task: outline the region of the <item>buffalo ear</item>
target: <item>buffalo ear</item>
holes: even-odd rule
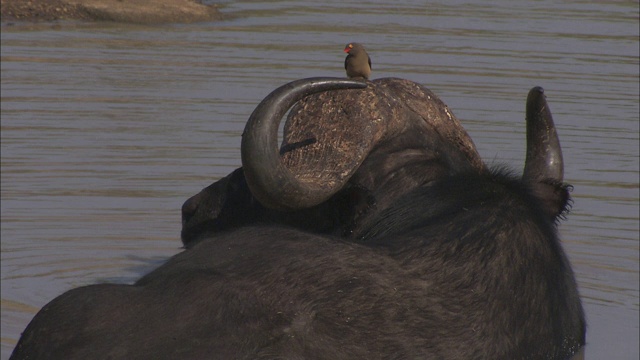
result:
[[[531,185],[534,195],[538,198],[542,205],[545,212],[549,218],[556,219],[563,219],[570,210],[572,205],[572,201],[569,193],[573,190],[572,186],[564,183],[537,181],[530,184]]]
[[[531,185],[534,193],[540,200],[548,216],[554,219],[565,214],[570,206],[570,198],[569,193],[572,187],[563,183],[564,169],[562,151],[552,116],[542,87],[535,87],[530,90],[527,98],[526,109],[527,146],[523,180]]]
[[[197,194],[188,199],[182,206],[182,226],[181,237],[184,247],[189,248],[204,237],[214,235],[219,232],[253,222],[262,212],[264,208],[254,199],[247,185],[242,168],[238,168],[230,174],[210,185]]]

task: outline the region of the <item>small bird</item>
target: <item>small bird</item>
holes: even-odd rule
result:
[[[371,73],[371,60],[363,45],[356,43],[348,43],[344,49],[344,52],[348,54],[345,60],[345,67],[348,78],[361,78],[368,79]]]

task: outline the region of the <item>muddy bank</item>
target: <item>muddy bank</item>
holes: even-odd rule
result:
[[[1,0],[1,21],[5,24],[9,22],[46,22],[62,20],[99,21],[110,21],[128,23],[148,24],[167,23],[184,23],[217,20],[222,17],[215,5],[203,5],[200,1],[194,0],[47,0]]]

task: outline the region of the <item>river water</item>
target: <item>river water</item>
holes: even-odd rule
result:
[[[1,259],[2,359],[7,359],[22,330],[41,306],[68,289],[97,282],[130,283],[179,251],[180,207],[184,200],[240,165],[240,136],[248,115],[263,97],[282,83],[307,76],[344,76],[342,47],[353,40],[366,44],[373,62],[373,77],[403,77],[426,85],[445,101],[469,131],[486,163],[507,164],[520,171],[524,161],[524,108],[527,91],[536,84],[545,87],[564,150],[566,181],[575,186],[573,211],[559,229],[576,273],[589,322],[587,359],[639,359],[639,13],[637,1],[443,1],[327,1],[319,5],[314,1],[222,2],[222,12],[234,15],[221,22],[184,25],[142,26],[73,23],[2,27],[1,178]]]

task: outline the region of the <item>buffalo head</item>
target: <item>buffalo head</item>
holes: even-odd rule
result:
[[[438,97],[425,87],[405,79],[385,78],[367,82],[328,78],[312,78],[295,81],[277,89],[264,99],[251,115],[243,134],[242,149],[243,167],[205,189],[185,202],[182,211],[183,222],[182,239],[186,246],[219,231],[247,224],[267,221],[281,223],[317,233],[326,233],[358,238],[370,225],[373,218],[394,200],[413,189],[454,174],[469,172],[485,174],[488,170],[477,152],[474,144],[455,116]],[[545,209],[552,218],[562,213],[568,200],[567,188],[563,186],[562,155],[552,119],[541,88],[531,89],[527,102],[527,157],[523,178],[529,182],[546,205]],[[281,119],[292,106],[284,128],[283,142],[278,146],[278,129]]]

